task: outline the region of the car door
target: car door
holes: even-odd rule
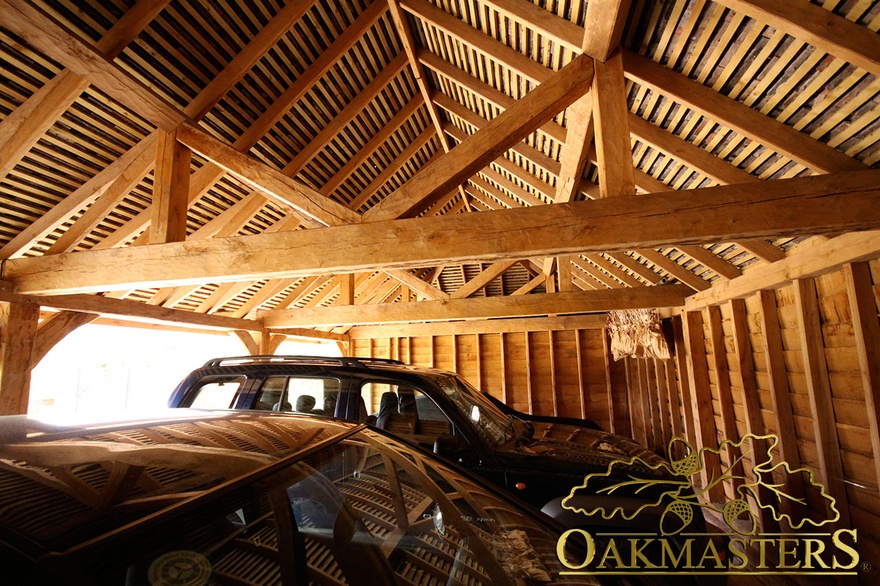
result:
[[[496,461],[492,452],[481,440],[471,421],[448,401],[444,401],[443,391],[426,382],[422,385],[388,378],[372,378],[368,376],[352,384],[351,395],[355,395],[360,388],[359,401],[366,405],[368,423],[473,470],[493,483],[506,489],[505,472]]]

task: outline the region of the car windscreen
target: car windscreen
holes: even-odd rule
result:
[[[180,512],[83,547],[40,565],[40,577],[80,579],[100,584],[178,583],[185,574],[188,584],[231,583],[268,584],[346,583],[352,585],[405,583],[436,584],[592,583],[591,577],[568,577],[556,556],[558,532],[485,486],[412,448],[401,445],[373,431],[364,430],[353,436],[321,446],[279,470],[238,486],[205,495]]]
[[[474,428],[490,446],[498,446],[508,441],[515,432],[511,424],[511,417],[506,414],[465,381],[457,377],[436,375],[433,380],[442,390],[458,411],[472,423]]]

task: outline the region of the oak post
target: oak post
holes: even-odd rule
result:
[[[0,302],[0,415],[27,414],[28,407],[31,373],[33,367],[34,343],[39,320],[40,308],[36,303]]]

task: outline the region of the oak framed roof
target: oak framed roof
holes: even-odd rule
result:
[[[880,35],[880,2],[598,0],[534,3],[528,0],[328,0],[224,2],[201,0],[0,0],[0,220],[1,300],[34,300],[44,307],[243,330],[313,325],[317,332],[343,333],[359,324],[357,306],[366,324],[440,319],[433,304],[455,300],[457,315],[535,315],[563,306],[587,313],[628,306],[709,302],[774,280],[784,267],[812,266],[806,258],[820,246],[840,262],[877,254],[867,236],[834,245],[842,233],[880,228]]]

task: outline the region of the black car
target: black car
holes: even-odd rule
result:
[[[423,451],[363,425],[283,413],[177,411],[157,419],[134,422],[57,426],[20,416],[0,418],[0,559],[4,584],[53,585],[127,585],[201,586],[207,584],[344,584],[369,586],[387,584],[594,584],[594,576],[568,574],[557,552],[561,531],[499,492]],[[578,560],[577,544],[564,541],[566,555]]]
[[[530,414],[518,411],[507,405],[504,402],[485,391],[481,392],[485,398],[491,402],[503,412],[520,419],[532,422],[551,423],[568,425],[574,427],[582,427],[599,431],[603,428],[594,421],[589,419],[580,419],[572,417],[559,417]]]
[[[588,424],[576,426],[542,420],[529,420],[499,406],[454,373],[407,365],[391,360],[356,358],[325,358],[294,356],[254,356],[213,359],[187,376],[171,395],[168,406],[230,409],[303,410],[354,422],[365,422],[435,452],[462,465],[543,511],[569,527],[605,527],[607,531],[657,530],[671,502],[662,495],[663,480],[671,478],[660,457],[628,438],[602,431]],[[611,485],[643,478],[648,486],[610,490]],[[640,514],[625,520],[622,515],[584,514],[599,508],[607,513],[613,509]],[[698,508],[690,521],[690,530],[703,531],[705,524]],[[575,490],[591,472],[601,476],[586,489]]]

